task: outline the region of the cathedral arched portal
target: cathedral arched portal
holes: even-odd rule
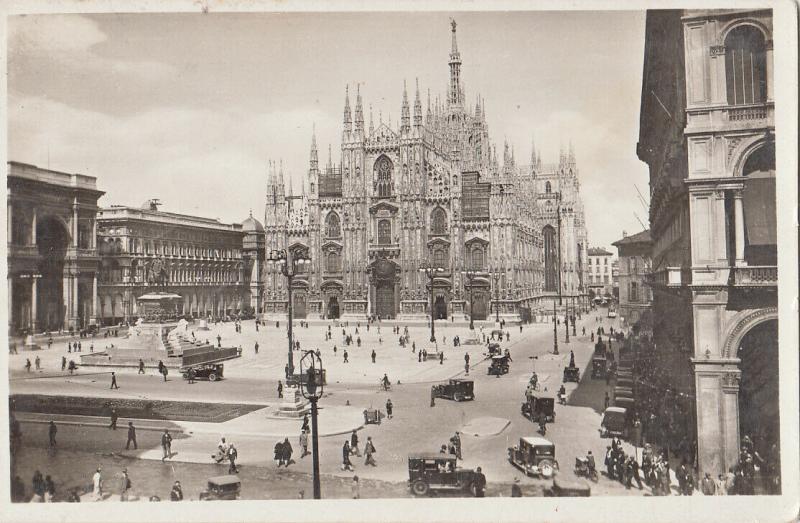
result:
[[[551,225],[546,225],[541,232],[544,239],[545,271],[545,292],[557,292],[559,284],[558,281],[558,265],[559,267],[558,256],[559,256],[557,238],[555,229]]]
[[[379,259],[371,266],[371,291],[374,297],[372,301],[372,312],[376,315],[383,319],[392,319],[396,317],[397,311],[397,289],[399,268],[395,263],[387,259]]]

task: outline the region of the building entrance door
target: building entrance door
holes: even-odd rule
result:
[[[378,283],[376,290],[376,314],[383,319],[390,319],[395,317],[395,306],[394,285],[388,282]]]
[[[340,317],[340,313],[338,299],[336,296],[331,296],[329,299],[327,311],[327,317],[330,319],[337,319]]]
[[[488,310],[487,296],[485,292],[475,291],[473,297],[474,302],[472,306],[472,312],[474,320],[484,320],[487,318]]]
[[[305,319],[307,314],[306,307],[306,302],[304,294],[294,294],[293,299],[293,318],[298,319]]]
[[[447,319],[447,304],[443,296],[436,296],[434,304],[434,311],[435,319]]]

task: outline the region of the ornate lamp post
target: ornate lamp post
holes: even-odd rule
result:
[[[321,499],[319,464],[318,435],[318,416],[317,401],[323,396],[324,384],[321,358],[313,351],[309,350],[305,352],[300,361],[300,375],[305,374],[307,377],[305,387],[300,386],[303,397],[309,400],[311,404],[312,451],[313,473],[313,493],[314,499]]]
[[[554,339],[553,337],[554,343],[553,354],[558,356],[559,352],[558,350],[557,331],[557,317],[556,304],[554,299],[553,304],[553,323]]]
[[[461,271],[461,274],[466,278],[468,282],[467,286],[469,290],[470,300],[470,324],[469,326],[470,330],[474,330],[473,315],[473,280],[478,275],[478,271],[471,269],[466,269]]]
[[[568,298],[565,304],[565,343],[570,343],[569,334],[569,301]]]
[[[288,282],[287,290],[288,306],[288,337],[289,341],[288,356],[288,365],[289,375],[294,375],[293,344],[292,326],[293,320],[292,315],[293,311],[292,292],[292,285],[294,277],[305,267],[311,266],[311,259],[304,254],[298,252],[293,255],[283,248],[279,250],[271,250],[266,261],[272,266],[279,266],[283,275],[287,278]]]
[[[576,334],[576,312],[579,318],[580,315],[577,308],[577,297],[574,295],[572,299],[573,303],[571,320],[572,326],[572,334],[575,338]]]
[[[445,272],[443,268],[434,266],[428,262],[423,262],[418,270],[427,277],[429,281],[428,285],[430,292],[430,308],[431,330],[430,342],[434,343],[436,342],[435,333],[434,302],[434,296],[433,281],[437,274]]]
[[[501,269],[492,269],[488,272],[494,280],[495,300],[496,323],[500,323],[499,312],[499,301],[500,297],[499,292],[499,280],[502,275],[504,271]]]

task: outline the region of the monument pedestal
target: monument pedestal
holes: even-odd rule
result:
[[[285,398],[283,403],[280,404],[272,414],[274,417],[290,419],[298,419],[303,417],[310,412],[310,404],[302,398],[300,391],[295,388],[293,395]]]

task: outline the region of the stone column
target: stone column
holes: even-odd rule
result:
[[[80,305],[79,298],[79,278],[77,274],[72,278],[72,310],[71,323],[77,330],[80,326],[78,325],[79,309]]]
[[[726,224],[725,201],[725,190],[716,190],[714,193],[714,222],[715,226],[714,243],[716,254],[715,258],[721,262],[725,262],[726,267],[732,265],[728,259],[726,240]]]
[[[13,236],[13,205],[9,203],[7,206],[7,242],[11,243]],[[11,316],[9,313],[9,319]]]
[[[75,198],[73,204],[72,231],[72,246],[76,248],[78,247],[78,222],[79,218],[78,213],[78,207],[77,198]]]
[[[14,311],[13,306],[14,306],[13,299],[13,278],[10,274],[7,278],[7,300],[8,322],[9,334],[12,332]],[[8,214],[10,219],[11,213],[10,205]],[[9,221],[9,228],[10,226],[10,220]]]
[[[92,286],[92,311],[90,317],[90,324],[97,324],[98,312],[97,303],[98,305],[98,286],[97,275],[96,271],[93,275]]]
[[[742,266],[746,265],[744,257],[745,237],[744,224],[742,190],[738,189],[733,191],[734,201],[735,223],[735,266]]]
[[[65,273],[62,284],[63,294],[64,317],[63,318],[63,328],[68,330],[70,325],[70,319],[72,316],[72,294],[73,288],[72,284],[73,278],[72,274]]]
[[[31,281],[31,329],[32,333],[35,333],[37,329],[37,300],[38,292],[37,283],[40,278],[33,278],[32,276]],[[35,212],[34,214],[34,222],[35,220]]]
[[[773,45],[773,40],[767,40],[766,45],[766,59],[767,101],[774,101],[774,68]]]
[[[32,210],[31,238],[31,245],[37,245],[37,236],[36,232],[37,228],[37,211],[35,205]]]
[[[728,468],[733,466],[738,462],[740,437],[739,434],[739,405],[738,401],[740,377],[741,372],[734,367],[721,376],[722,388],[722,403],[721,407],[723,439],[722,458],[723,468],[720,472],[726,472]]]

